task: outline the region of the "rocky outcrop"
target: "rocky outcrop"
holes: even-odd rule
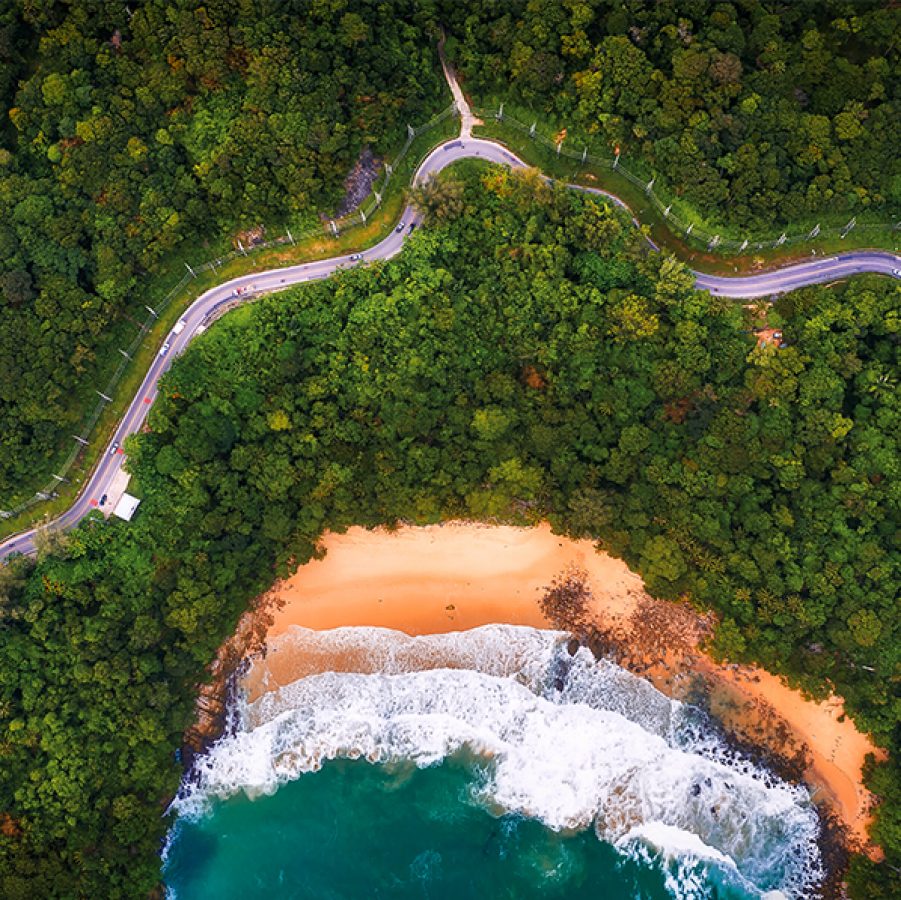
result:
[[[233,634],[221,645],[215,658],[208,668],[210,680],[199,686],[195,707],[195,721],[183,736],[183,754],[185,763],[189,765],[191,757],[201,752],[220,736],[227,725],[226,716],[230,705],[228,701],[247,659],[252,654],[263,650],[267,631],[272,623],[272,613],[278,603],[272,591],[257,598],[251,608],[242,615]]]
[[[364,147],[355,165],[345,180],[344,185],[345,194],[335,213],[334,218],[338,219],[348,215],[359,207],[370,194],[381,170],[382,159],[374,155],[369,147]]]

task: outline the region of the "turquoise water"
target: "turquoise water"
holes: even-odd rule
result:
[[[567,634],[509,626],[488,626],[467,632],[414,638],[376,627],[288,632],[253,669],[268,687],[253,703],[241,699],[233,706],[234,728],[201,757],[172,807],[177,817],[164,870],[171,898],[369,898],[563,897],[798,900],[812,896],[822,872],[818,846],[819,822],[805,787],[787,784],[722,743],[702,712],[661,695],[648,683],[582,648],[570,652]]]
[[[216,804],[212,812],[195,823],[183,822],[168,856],[167,883],[180,900],[251,897],[282,898],[430,898],[434,900],[468,897],[669,898],[660,868],[623,857],[588,830],[563,836],[521,815],[495,818],[470,796],[473,778],[465,766],[449,763],[420,770],[408,764],[400,767],[377,766],[361,761],[335,761],[280,788],[275,794],[250,800],[242,795]]]

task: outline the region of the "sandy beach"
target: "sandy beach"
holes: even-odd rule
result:
[[[574,565],[586,572],[592,591],[604,613],[628,620],[644,590],[641,579],[619,560],[597,553],[591,540],[575,541],[553,535],[546,524],[531,529],[453,522],[445,525],[402,528],[395,532],[352,528],[345,534],[328,534],[323,541],[327,557],[307,563],[291,578],[276,586],[276,596],[286,604],[273,613],[274,621],[267,634],[273,638],[295,624],[318,630],[350,625],[390,627],[412,634],[451,632],[497,622],[550,628],[550,622],[542,613],[537,602],[553,576]]]
[[[591,626],[617,654],[622,665],[647,677],[670,695],[681,696],[702,675],[710,691],[711,709],[738,735],[784,757],[797,757],[817,800],[826,803],[844,825],[853,844],[866,848],[871,797],[862,784],[861,769],[867,753],[877,752],[867,735],[859,733],[837,697],[817,704],[784,685],[779,678],[753,667],[716,664],[698,649],[711,623],[686,605],[654,600],[645,593],[641,579],[621,561],[596,552],[591,541],[575,541],[552,534],[548,524],[526,529],[464,522],[424,527],[403,527],[396,531],[355,529],[323,537],[326,558],[307,563],[292,577],[276,585],[270,597],[272,621],[267,634],[266,689],[299,677],[298,661],[279,651],[279,637],[296,625],[319,630],[351,625],[391,627],[412,635],[458,631],[493,623],[562,628],[567,623],[542,612],[542,600],[553,582],[579,583],[585,587],[586,610]],[[252,668],[245,680],[245,691],[254,696],[263,688]],[[301,666],[322,666],[322,660]]]

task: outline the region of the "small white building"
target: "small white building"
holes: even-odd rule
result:
[[[120,498],[113,511],[114,515],[126,521],[131,520],[141,500],[125,492]]]

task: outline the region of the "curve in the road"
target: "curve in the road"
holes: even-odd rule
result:
[[[163,349],[155,357],[137,393],[115,431],[110,443],[72,506],[50,524],[57,529],[72,527],[94,509],[125,460],[121,447],[126,437],[140,430],[155,399],[160,378],[196,334],[203,330],[225,307],[302,283],[328,277],[340,268],[361,262],[388,259],[399,253],[410,230],[421,221],[421,215],[410,206],[404,210],[400,225],[385,238],[362,254],[352,254],[238,277],[208,290],[194,301],[167,337]],[[901,277],[901,257],[883,252],[858,251],[831,257],[817,259],[752,276],[724,277],[695,272],[696,287],[729,298],[756,298],[770,296],[808,285],[830,281],[865,272],[874,272]],[[458,160],[474,158],[517,168],[527,168],[526,163],[501,144],[478,138],[458,138],[441,144],[425,158],[414,176],[414,186]],[[35,527],[8,539],[0,545],[0,561],[19,553],[29,555],[35,553]],[[574,188],[605,197],[631,213],[628,206],[616,196],[600,189],[569,185]]]

